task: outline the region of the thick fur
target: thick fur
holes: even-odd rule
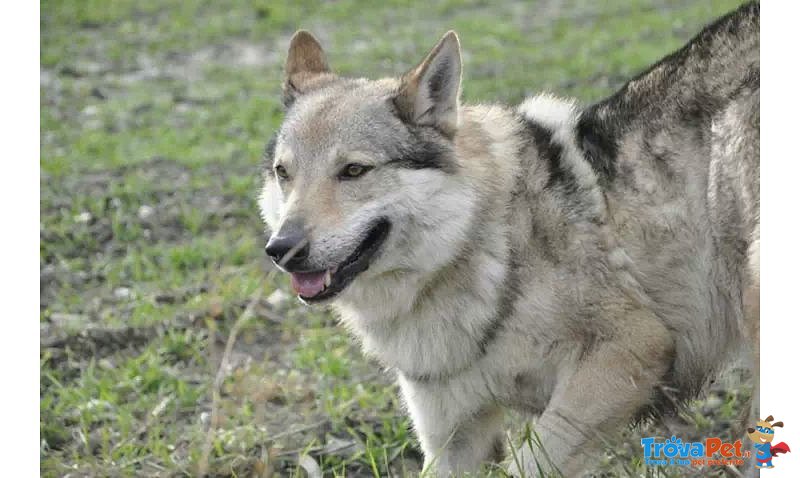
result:
[[[395,371],[427,461],[439,476],[476,470],[482,462],[501,458],[503,447],[502,410],[507,407],[539,415],[534,426],[543,448],[522,447],[515,462],[530,474],[540,467],[556,467],[566,476],[575,476],[588,464],[592,446],[642,412],[679,402],[698,393],[720,364],[746,340],[757,346],[759,271],[759,5],[749,3],[703,30],[695,39],[636,78],[611,97],[587,108],[543,94],[513,109],[498,105],[459,105],[461,65],[458,39],[450,32],[420,65],[398,79],[343,79],[331,73],[315,39],[303,31],[294,37],[287,62],[287,115],[267,155],[267,172],[260,205],[269,229],[274,232],[293,220],[305,224],[310,245],[308,269],[322,269],[338,263],[354,250],[375,218],[387,218],[393,228],[371,265],[330,303],[344,325],[361,341],[364,351]],[[356,180],[336,180],[336,170],[353,161],[372,167]],[[279,181],[272,171],[280,163],[292,179]]]

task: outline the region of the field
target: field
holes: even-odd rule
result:
[[[289,293],[286,279],[273,273],[264,254],[265,235],[255,203],[261,177],[260,158],[265,142],[281,121],[280,88],[284,55],[291,32],[300,27],[313,31],[325,45],[333,68],[344,75],[397,75],[414,65],[448,28],[458,31],[464,51],[464,99],[468,102],[488,101],[517,102],[527,95],[544,90],[590,102],[610,93],[628,78],[688,40],[706,22],[738,5],[732,0],[709,2],[648,0],[507,2],[431,0],[410,6],[404,2],[252,2],[43,0],[41,4],[40,400],[40,462],[43,476],[280,476],[315,472],[317,465],[328,476],[398,476],[418,473],[422,460],[389,373],[362,358],[356,346],[328,313],[304,308]],[[637,436],[679,434],[684,438],[725,435],[744,396],[735,372],[681,414],[626,433],[608,452],[599,472],[608,476],[670,474],[675,470],[644,470]]]

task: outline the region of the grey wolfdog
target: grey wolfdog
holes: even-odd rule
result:
[[[466,473],[505,456],[503,416],[505,407],[536,416],[537,446],[523,446],[505,459],[510,472],[530,475],[544,469],[575,477],[591,464],[590,456],[606,435],[644,414],[696,396],[727,355],[754,343],[748,355],[758,362],[760,208],[759,204],[759,4],[747,4],[703,29],[691,42],[624,85],[616,94],[588,107],[546,95],[531,97],[515,108],[497,104],[469,105],[459,103],[462,67],[459,38],[449,31],[420,63],[397,79],[344,78],[331,71],[319,42],[307,31],[298,31],[291,40],[285,66],[285,120],[266,150],[266,173],[259,205],[270,234],[265,252],[290,276],[292,288],[304,303],[330,305],[367,354],[395,372],[429,469],[437,476]]]

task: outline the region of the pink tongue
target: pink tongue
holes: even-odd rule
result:
[[[326,271],[320,271],[320,272],[298,273],[300,272],[291,273],[291,283],[295,292],[301,296],[311,298],[323,291],[325,287],[324,280]]]

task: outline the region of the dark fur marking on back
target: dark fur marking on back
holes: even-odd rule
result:
[[[546,162],[549,174],[547,185],[548,189],[558,185],[562,185],[566,191],[573,191],[577,189],[577,182],[571,171],[565,168],[562,162],[563,147],[558,143],[553,141],[553,132],[540,124],[528,118],[523,117],[522,120],[526,132],[532,140],[540,157]]]
[[[584,157],[598,176],[602,183],[610,183],[616,175],[616,164],[618,152],[615,136],[612,131],[606,131],[605,125],[595,117],[595,107],[589,107],[580,116],[576,129],[577,144],[583,153]]]

